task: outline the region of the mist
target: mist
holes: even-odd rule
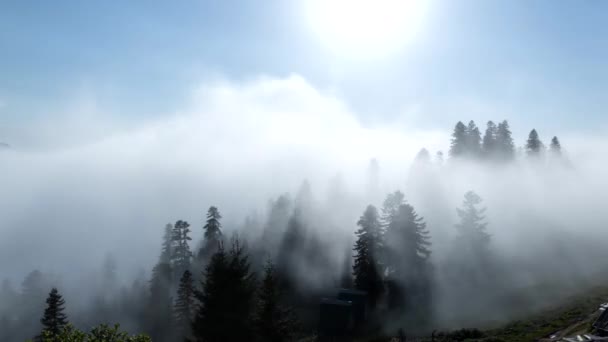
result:
[[[328,288],[334,286],[354,237],[357,221],[369,203],[381,208],[385,195],[399,189],[427,224],[432,244],[432,260],[438,285],[434,302],[436,325],[443,328],[481,325],[513,318],[525,312],[535,310],[608,278],[606,259],[608,181],[602,156],[608,152],[608,142],[599,134],[595,137],[576,132],[544,132],[543,127],[536,127],[547,144],[553,135],[559,135],[564,147],[562,160],[529,161],[521,152],[513,162],[504,164],[448,160],[451,129],[456,122],[446,122],[444,128],[436,131],[419,129],[414,122],[397,121],[389,124],[363,123],[339,94],[317,88],[296,74],[285,78],[262,77],[242,82],[220,80],[196,87],[185,104],[173,113],[139,122],[128,122],[93,108],[33,125],[40,133],[28,149],[19,147],[19,131],[8,135],[18,141],[6,141],[12,148],[0,151],[0,276],[9,280],[17,287],[32,269],[54,275],[71,309],[88,306],[86,284],[94,284],[108,256],[120,261],[117,268],[120,283],[127,286],[137,278],[146,278],[158,258],[164,225],[183,219],[191,224],[194,251],[202,237],[206,208],[216,205],[222,213],[224,234],[239,232],[252,247],[262,238],[272,202],[288,192],[290,200],[296,200],[304,180],[310,185],[312,212],[317,213],[308,226],[328,249],[325,269],[319,270],[305,263],[293,271],[301,276],[302,288]],[[472,299],[447,276],[446,265],[452,259],[457,213],[466,192],[472,190],[482,198],[495,266],[501,284]],[[525,135],[532,127],[513,126],[516,147],[525,144]],[[526,307],[505,307],[505,303],[521,296],[529,303]],[[369,167],[371,158],[378,161],[377,183]],[[422,147],[430,151],[430,160],[415,159]],[[474,118],[481,127],[487,121],[510,118]],[[445,161],[437,161],[435,153],[443,150]],[[203,272],[203,266],[194,266],[194,273]],[[22,134],[34,137],[31,127]],[[472,119],[463,112],[462,121]]]

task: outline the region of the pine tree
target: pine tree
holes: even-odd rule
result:
[[[430,249],[430,236],[422,217],[419,217],[412,206],[408,204],[401,204],[388,226],[385,239],[388,252],[387,264],[388,278],[388,297],[389,307],[395,309],[408,310],[421,303],[426,302],[427,292],[429,288],[429,270],[430,266],[428,262],[431,253]]]
[[[223,235],[222,234],[220,221],[222,217],[217,207],[211,206],[208,210],[206,217],[207,219],[205,225],[203,226],[204,234],[204,239],[203,244],[199,252],[198,259],[202,261],[203,260],[207,260],[210,256],[214,254],[222,240]]]
[[[515,155],[514,143],[511,134],[512,136],[508,122],[505,120],[499,124],[496,133],[496,147],[499,158],[504,161],[508,161],[513,159]]]
[[[466,134],[466,155],[469,157],[476,158],[480,156],[481,152],[481,134],[479,129],[473,120],[471,120],[468,125],[465,132]]]
[[[42,335],[54,339],[58,337],[63,329],[67,326],[68,322],[67,316],[64,312],[65,308],[65,301],[59,293],[57,289],[53,287],[46,301],[47,307],[41,320],[43,327]]]
[[[404,202],[404,194],[400,191],[395,191],[395,192],[388,194],[383,203],[382,214],[380,219],[382,227],[385,230],[389,225],[395,215],[396,215],[399,208]]]
[[[487,158],[491,158],[496,154],[497,146],[497,139],[498,129],[496,125],[493,121],[488,121],[486,130],[483,138],[482,145],[482,149],[483,155]]]
[[[293,339],[296,329],[296,320],[291,309],[286,307],[281,304],[281,294],[274,266],[269,260],[265,266],[264,275],[258,294],[258,299],[254,322],[253,322],[257,340],[261,342],[277,342],[290,341]]]
[[[557,136],[554,136],[551,141],[550,147],[550,151],[553,156],[561,156],[561,145]]]
[[[463,157],[467,151],[467,128],[460,120],[456,125],[452,134],[452,139],[450,148],[449,152],[449,156],[453,158]]]
[[[191,328],[195,307],[194,298],[195,300],[195,290],[191,271],[186,270],[181,277],[177,293],[177,298],[174,307],[174,320],[178,335],[182,340],[191,338]]]
[[[487,223],[484,222],[485,218],[483,215],[486,209],[484,208],[480,209],[476,207],[483,201],[474,191],[468,191],[464,196],[463,207],[462,209],[458,208],[457,211],[460,221],[456,226],[458,233],[458,238],[460,241],[460,248],[468,251],[477,252],[481,252],[486,250],[490,240],[490,236],[486,231]]]
[[[194,319],[193,334],[197,341],[247,341],[253,339],[253,333],[251,324],[253,297],[255,289],[255,279],[250,270],[248,258],[238,239],[234,239],[230,253],[226,253],[221,243],[217,251],[212,257],[206,269],[202,292],[196,293],[201,305]]]
[[[544,147],[543,143],[542,143],[536,130],[534,129],[530,132],[526,145],[526,151],[528,156],[533,157],[539,157],[541,154]]]
[[[189,241],[192,240],[189,236],[190,230],[190,226],[186,221],[178,220],[173,227],[172,236],[172,243],[171,247],[172,253],[171,262],[174,274],[174,280],[181,276],[184,272],[190,268],[191,264],[192,253],[189,246]]]
[[[289,220],[286,231],[281,242],[277,257],[277,270],[281,278],[281,285],[285,290],[290,289],[297,284],[293,283],[293,278],[299,265],[302,263],[302,259],[306,253],[305,244],[308,238],[306,228],[303,222],[302,211],[296,208]]]
[[[173,230],[173,225],[169,223],[165,227],[161,252],[160,258],[160,262],[165,263],[171,263],[171,257],[173,254],[172,242]]]
[[[370,306],[374,308],[379,298],[383,291],[382,276],[382,267],[377,260],[382,248],[381,226],[377,209],[373,206],[369,205],[357,223],[360,228],[356,231],[357,240],[354,246],[356,253],[353,268],[354,280],[355,288],[367,292]]]
[[[152,269],[152,277],[150,281],[150,290],[146,310],[145,319],[146,331],[154,341],[167,341],[173,335],[172,326],[172,300],[171,296],[172,278],[172,269],[170,264],[166,263],[159,263]]]

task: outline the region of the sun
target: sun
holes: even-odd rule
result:
[[[312,29],[327,48],[335,53],[356,58],[381,57],[400,49],[415,38],[420,30],[427,11],[429,0],[305,0],[307,20]]]

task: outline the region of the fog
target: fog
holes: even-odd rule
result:
[[[577,132],[544,132],[543,127],[536,127],[547,144],[553,135],[559,135],[564,148],[563,160],[528,161],[521,153],[513,163],[497,164],[449,160],[447,153],[454,122],[446,122],[440,131],[418,129],[415,122],[362,123],[352,108],[330,90],[319,90],[297,75],[281,78],[262,77],[247,81],[215,81],[196,88],[180,109],[161,117],[133,122],[90,109],[34,125],[40,133],[34,147],[22,148],[14,141],[5,141],[13,147],[0,151],[0,276],[18,284],[33,269],[56,275],[70,307],[88,296],[83,284],[94,281],[108,255],[120,261],[117,269],[121,283],[128,284],[145,271],[147,277],[159,254],[164,225],[182,219],[192,224],[193,250],[202,238],[202,228],[208,206],[217,206],[222,214],[225,233],[241,230],[248,216],[265,225],[270,201],[287,192],[294,200],[303,181],[309,182],[316,214],[312,226],[322,241],[333,244],[327,262],[338,276],[348,246],[353,243],[357,220],[369,203],[381,207],[385,194],[399,189],[427,223],[433,245],[431,258],[440,284],[435,302],[439,326],[456,327],[510,318],[593,284],[607,275],[606,261],[608,183],[602,158],[608,151],[608,144],[600,133],[596,137]],[[481,196],[502,286],[487,298],[480,294],[478,303],[462,308],[465,299],[444,273],[456,232],[454,226],[464,193],[471,189]],[[526,297],[526,307],[497,311],[493,305],[501,305],[517,289],[543,286],[544,295]],[[321,278],[327,274],[308,269],[304,282],[308,285],[334,281]],[[512,124],[517,147],[523,145],[530,127]],[[413,163],[421,147],[431,151],[431,162]],[[375,185],[368,165],[373,157],[379,162],[378,181]],[[262,233],[250,227],[252,231],[240,233],[254,243]],[[487,120],[502,120],[507,118],[484,117],[475,119],[481,128]],[[442,165],[434,158],[437,151],[443,152],[446,160]],[[471,120],[464,112],[461,120]]]

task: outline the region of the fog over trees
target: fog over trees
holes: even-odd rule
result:
[[[421,145],[415,158],[402,158],[399,144],[377,154],[355,153],[357,162],[331,163],[322,155],[279,159],[265,158],[271,167],[261,168],[247,159],[247,154],[229,155],[230,150],[197,153],[170,149],[178,161],[131,161],[138,156],[118,152],[116,159],[105,146],[38,155],[14,150],[0,152],[0,163],[15,167],[2,173],[0,267],[4,280],[0,289],[0,341],[21,341],[39,336],[57,336],[65,329],[107,329],[117,323],[125,334],[144,333],[156,341],[192,340],[196,341],[235,340],[284,341],[315,333],[321,299],[344,285],[368,292],[370,312],[368,331],[405,331],[422,334],[437,329],[477,327],[518,317],[606,279],[606,215],[602,207],[608,185],[600,167],[588,154],[571,152],[568,141],[545,135],[533,128],[522,142],[514,140],[508,121],[488,121],[483,132],[473,120],[455,123],[451,136],[443,136],[447,150],[437,151]],[[208,158],[201,168],[195,158]],[[381,155],[394,157],[384,163]]]

